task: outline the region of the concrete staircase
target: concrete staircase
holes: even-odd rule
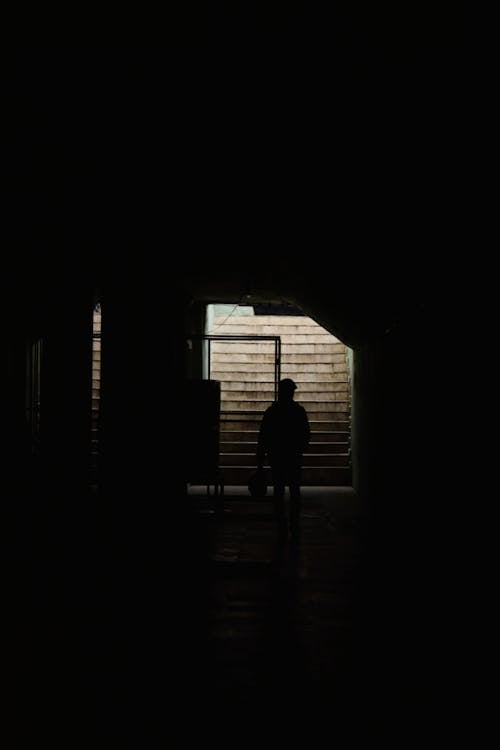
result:
[[[304,461],[303,485],[349,486],[351,482],[350,451],[350,386],[345,345],[311,319],[304,316],[235,315],[216,315],[211,333],[221,335],[273,335],[281,337],[281,377],[292,377],[299,386],[294,399],[305,407],[309,417],[312,435],[311,444]],[[258,431],[263,412],[274,401],[274,346],[272,342],[223,341],[212,343],[211,378],[221,382],[220,469],[226,485],[246,485],[256,465],[256,448]],[[266,468],[269,484],[271,480],[270,470]]]
[[[92,386],[91,409],[91,482],[97,481],[99,457],[99,447],[100,395],[101,373],[101,312],[99,306],[93,311],[93,330],[92,353]]]

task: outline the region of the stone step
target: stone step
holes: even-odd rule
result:
[[[243,399],[247,398],[254,399],[263,398],[267,398],[274,399],[274,383],[264,382],[257,384],[255,382],[245,383],[230,381],[219,381],[221,384],[221,397],[225,394],[230,394],[230,397],[236,399]],[[300,383],[296,381],[298,388],[295,395],[295,400],[299,401],[304,399],[311,400],[329,399],[332,394],[348,394],[350,388],[348,382],[330,382]],[[319,398],[313,398],[316,393]]]
[[[310,332],[306,331],[299,333],[286,333],[284,334],[280,331],[272,331],[266,332],[256,328],[247,327],[232,331],[224,327],[226,330],[217,330],[216,335],[234,335],[235,337],[244,336],[254,337],[256,339],[262,336],[276,336],[280,338],[282,347],[292,344],[302,345],[303,344],[331,344],[333,347],[332,351],[342,352],[345,351],[345,345],[337,340],[335,337],[325,332]],[[273,342],[269,341],[264,341],[260,342],[255,340],[246,341],[236,338],[232,341],[219,341],[216,339],[211,341],[211,346],[213,350],[221,351],[228,350],[234,346],[264,343],[274,346]]]
[[[284,317],[271,317],[265,320],[259,315],[246,315],[245,317],[237,318],[232,317],[230,318],[216,317],[210,335],[216,336],[220,333],[226,334],[227,331],[234,334],[247,334],[246,328],[254,330],[267,336],[273,336],[276,331],[278,335],[283,331],[286,333],[300,333],[303,331],[318,333],[327,333],[338,341],[335,335],[326,330],[316,323],[310,318],[295,318],[287,321],[288,316]]]
[[[220,435],[221,442],[232,442],[236,443],[247,442],[255,444],[258,437],[258,429],[238,430],[227,429],[221,424]],[[327,431],[321,431],[311,427],[311,434],[314,442],[337,443],[347,443],[350,439],[350,434],[349,430]]]
[[[266,385],[270,388],[274,386],[274,370],[267,372],[257,371],[253,368],[247,367],[240,371],[232,369],[224,370],[211,370],[211,379],[216,380],[222,383],[225,388],[228,383],[234,384],[242,389],[248,385],[259,383]],[[316,372],[312,369],[308,372],[292,372],[288,370],[285,372],[281,371],[281,377],[292,377],[300,388],[304,384],[309,389],[315,386],[322,387],[331,383],[349,383],[348,373],[333,372],[333,371]]]
[[[289,354],[327,354],[330,360],[335,357],[339,357],[345,361],[345,346],[334,343],[306,343],[282,342],[281,354],[283,358]],[[270,341],[255,342],[235,341],[230,343],[213,341],[211,345],[212,356],[215,357],[220,354],[265,354],[269,354],[274,352],[274,342]]]
[[[220,434],[228,432],[237,431],[245,432],[248,430],[254,431],[259,429],[262,415],[245,418],[230,417],[226,419],[223,414],[220,424]]]
[[[350,404],[345,398],[344,394],[338,394],[339,397],[344,397],[337,400],[330,398],[319,402],[315,400],[311,402],[305,398],[297,399],[298,402],[303,405],[308,413],[319,412],[329,414],[336,412],[349,412]],[[261,400],[231,400],[221,393],[221,408],[226,411],[245,410],[261,413],[272,403],[273,399]]]
[[[306,365],[315,364],[323,364],[332,367],[332,364],[346,365],[346,356],[344,353],[340,354],[332,354],[317,352],[303,353],[305,352],[292,352],[288,349],[281,358],[282,364],[282,368],[289,364],[302,364]],[[222,352],[211,358],[213,369],[215,361],[219,367],[219,363],[234,364],[251,364],[259,367],[265,364],[271,365],[271,372],[274,368],[274,363],[275,359],[273,346],[272,351],[268,350],[259,354],[258,360],[255,356],[255,353],[247,352],[231,352],[233,353]]]
[[[232,376],[247,380],[251,380],[256,375],[272,380],[274,376],[274,357],[267,362],[256,360],[252,362],[251,358],[245,362],[221,361],[212,362],[211,373],[211,378],[216,380]],[[348,376],[347,363],[301,362],[291,363],[287,360],[281,363],[281,377],[293,377],[294,379],[313,380],[319,376],[333,377],[337,376],[341,379]],[[240,378],[241,374],[245,378]]]
[[[317,411],[309,420],[311,431],[318,430],[323,430],[332,431],[350,429],[350,412],[322,413]],[[221,414],[221,418],[220,427],[221,431],[228,430],[235,430],[258,429],[262,418],[262,412],[250,412],[246,414],[244,413]]]
[[[238,326],[232,327],[224,326],[219,328],[209,335],[213,337],[211,340],[212,347],[215,343],[221,343],[231,345],[237,341],[250,342],[260,339],[267,340],[280,338],[282,345],[290,343],[307,343],[307,339],[312,343],[331,343],[336,345],[339,351],[345,350],[346,346],[334,336],[326,331],[319,329],[290,327],[286,329],[267,327],[263,330],[257,326]],[[225,337],[219,340],[217,336]]]
[[[303,459],[303,466],[349,466],[349,453],[327,454],[318,454],[306,453]],[[256,462],[255,452],[249,453],[230,453],[220,454],[219,459],[219,465],[221,470],[227,466],[255,466]]]
[[[304,468],[302,472],[302,485],[321,486],[351,486],[352,482],[352,473],[350,467],[315,466]],[[233,485],[238,486],[246,486],[251,475],[256,467],[242,466],[232,466],[221,469],[221,474],[223,478],[225,486]],[[271,470],[266,466],[265,471],[266,481],[271,489]],[[269,488],[268,493],[273,492]]]
[[[284,357],[281,357],[281,364],[283,372],[286,367],[299,365],[306,368],[311,365],[323,365],[337,372],[337,368],[347,368],[347,362],[344,354],[331,354],[313,353],[311,354],[291,353],[287,351]],[[212,369],[215,362],[219,368],[229,364],[233,366],[240,365],[249,365],[265,372],[268,367],[270,373],[274,371],[274,350],[271,352],[263,352],[257,360],[254,354],[242,352],[236,352],[220,354],[212,358]],[[345,370],[339,369],[339,373]]]
[[[287,316],[237,315],[233,314],[229,317],[221,314],[214,317],[213,326],[213,331],[218,330],[224,326],[231,328],[237,328],[246,325],[255,325],[260,329],[268,327],[274,330],[282,330],[309,329],[329,332],[318,323],[311,318],[304,316]]]
[[[263,315],[226,315],[223,314],[214,316],[214,328],[213,332],[217,333],[221,326],[225,325],[231,328],[236,328],[242,325],[255,325],[259,327],[259,331],[263,327],[268,326],[274,330],[281,330],[294,329],[297,327],[301,329],[305,328],[330,333],[318,323],[308,316],[299,316],[287,315],[283,316]]]
[[[321,442],[312,440],[305,454],[347,453],[349,448],[349,440],[339,441]],[[231,453],[249,453],[255,456],[257,447],[257,438],[253,441],[247,441],[243,440],[237,441],[231,441],[221,440],[219,444],[220,455]]]

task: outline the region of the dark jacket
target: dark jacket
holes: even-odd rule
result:
[[[278,400],[265,410],[259,431],[257,455],[259,463],[263,463],[265,456],[267,456],[271,465],[278,463],[285,464],[294,464],[301,463],[303,452],[307,449],[310,439],[310,427],[306,411],[301,405],[294,401],[282,402]]]

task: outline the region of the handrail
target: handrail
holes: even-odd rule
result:
[[[207,341],[208,345],[208,374],[210,379],[211,369],[211,343],[219,341],[238,341],[253,342],[265,341],[274,342],[274,379],[275,401],[278,396],[278,384],[281,377],[281,336],[277,335],[253,335],[249,334],[245,335],[241,334],[237,335],[223,334],[193,334],[186,337],[188,341]]]

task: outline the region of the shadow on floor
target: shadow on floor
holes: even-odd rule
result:
[[[429,701],[425,639],[421,641],[420,618],[415,620],[411,589],[402,598],[397,574],[384,581],[389,565],[381,565],[375,551],[381,544],[352,488],[304,488],[300,542],[279,538],[270,497],[254,501],[243,488],[227,488],[221,506],[201,487],[191,487],[181,506],[169,498],[163,522],[123,526],[127,533],[93,535],[93,521],[68,539],[52,534],[50,546],[44,537],[33,554],[5,559],[4,569],[14,571],[5,624],[9,655],[5,670],[4,708],[22,709],[16,731],[60,732],[74,748],[82,738],[134,739],[149,742],[199,742],[199,734],[215,741],[268,744],[297,739],[319,744],[325,731],[336,738],[390,739],[408,725],[421,732],[432,720],[433,703]],[[96,519],[102,501],[96,497]]]

